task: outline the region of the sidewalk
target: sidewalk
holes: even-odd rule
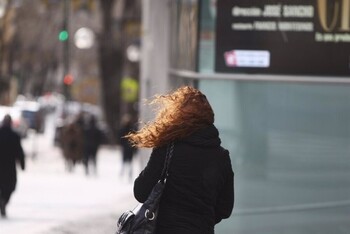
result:
[[[58,226],[53,228],[49,231],[44,232],[41,234],[114,234],[116,230],[116,222],[120,214],[112,213],[112,214],[93,217],[88,217],[84,220],[80,220],[75,222],[68,222],[63,225]]]
[[[86,176],[82,164],[78,164],[72,173],[66,172],[60,149],[52,146],[43,135],[37,139],[38,145],[38,152],[35,160],[31,159],[31,139],[24,140],[23,145],[28,157],[26,171],[19,171],[17,188],[13,195],[7,209],[8,219],[0,219],[1,233],[12,234],[66,234],[93,233],[98,234],[113,233],[116,221],[121,213],[127,209],[133,208],[137,203],[132,194],[132,183],[126,178],[121,178],[119,173],[121,165],[121,156],[118,148],[105,147],[101,148],[98,155],[98,174]],[[137,159],[134,163],[134,176],[138,175],[139,169]]]

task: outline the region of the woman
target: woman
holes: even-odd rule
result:
[[[166,185],[160,204],[156,230],[156,234],[213,234],[215,224],[230,216],[233,208],[234,195],[233,180],[233,173],[228,151],[221,147],[218,131],[214,125],[214,113],[207,99],[201,92],[194,88],[186,86],[181,88],[170,94],[158,96],[150,103],[161,105],[157,115],[154,121],[146,125],[138,132],[130,133],[127,137],[135,146],[153,148],[149,163],[134,182],[134,196],[141,203],[145,202],[153,187],[160,178],[165,158],[167,145],[170,141],[175,143],[174,153],[170,163],[170,167]]]

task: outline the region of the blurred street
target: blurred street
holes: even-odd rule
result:
[[[138,149],[132,164],[132,177],[121,168],[129,159],[120,137],[131,129],[140,129],[157,116],[149,101],[182,86],[194,87],[204,94],[215,114],[214,126],[219,130],[222,146],[228,150],[234,174],[234,207],[232,215],[214,228],[216,234],[350,234],[350,0],[321,1],[265,0],[207,0],[199,1],[181,0],[175,1],[153,0],[41,0],[0,0],[0,126],[5,126],[7,113],[12,117],[12,129],[20,135],[26,156],[26,171],[19,170],[24,166],[22,153],[16,154],[19,159],[17,186],[5,211],[3,205],[14,185],[14,162],[7,159],[7,148],[20,148],[16,139],[16,147],[11,147],[11,137],[0,134],[0,185],[0,215],[8,217],[0,220],[0,234],[113,234],[117,220],[121,213],[136,206],[137,202],[133,197],[133,180],[145,165],[151,149]],[[97,172],[85,169],[81,161],[94,163],[98,145]],[[68,170],[76,161],[80,161],[72,171]]]
[[[132,195],[132,185],[126,176],[120,177],[121,155],[118,148],[109,146],[103,146],[98,155],[98,174],[86,175],[82,164],[78,164],[72,173],[66,171],[60,149],[53,146],[53,131],[54,115],[49,115],[46,120],[46,133],[35,135],[32,131],[22,142],[27,158],[27,169],[23,172],[19,170],[17,188],[8,207],[8,219],[0,219],[1,233],[12,234],[81,234],[109,234],[114,232],[116,221],[122,212],[133,207],[137,204]],[[280,233],[288,228],[288,233],[307,233],[296,229],[300,226],[318,233],[331,233],[329,227],[333,227],[339,233],[348,233],[349,202],[347,198],[349,193],[348,186],[348,180],[344,181],[344,173],[348,174],[348,164],[345,158],[338,156],[336,161],[344,160],[342,164],[344,168],[337,167],[337,173],[324,171],[320,172],[312,167],[307,170],[310,175],[294,174],[282,166],[287,160],[290,167],[296,163],[287,157],[281,157],[286,154],[281,151],[281,147],[271,147],[279,150],[269,165],[271,173],[266,176],[269,180],[249,178],[245,178],[240,170],[236,170],[236,206],[230,219],[225,220],[216,227],[217,234],[229,234],[234,232],[247,233]],[[306,195],[310,198],[306,205],[299,204],[297,198]],[[139,158],[134,161],[134,178],[140,170]],[[329,202],[324,195],[330,194],[338,200]],[[280,135],[274,142],[279,146],[284,146]],[[303,158],[303,165],[317,166]],[[273,203],[267,203],[266,197],[273,197]],[[276,220],[280,221],[279,227],[272,225]],[[327,160],[324,164],[331,165],[334,160]],[[277,178],[290,178],[283,182]],[[287,139],[290,145],[293,140]],[[254,206],[249,206],[254,200]],[[290,205],[284,202],[290,200]],[[335,185],[332,181],[339,181]],[[284,223],[283,219],[290,220]]]
[[[12,197],[7,209],[8,219],[0,219],[1,233],[14,234],[32,234],[85,233],[113,233],[115,223],[121,212],[137,204],[132,195],[132,183],[125,177],[120,178],[121,156],[118,148],[103,145],[98,154],[98,170],[97,174],[86,175],[82,164],[78,164],[72,172],[66,172],[61,150],[53,145],[53,116],[48,116],[46,123],[46,130],[44,134],[35,135],[31,132],[22,142],[26,155],[26,168],[24,172],[18,170],[18,179],[17,188]]]

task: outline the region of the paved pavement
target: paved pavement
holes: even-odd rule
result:
[[[233,214],[229,219],[225,220],[216,227],[216,233],[221,234],[278,234],[282,233],[291,234],[308,234],[312,233],[325,234],[350,234],[350,224],[350,179],[350,162],[347,154],[333,154],[341,147],[322,141],[324,155],[317,154],[313,155],[301,152],[292,156],[287,153],[302,149],[299,142],[293,150],[284,148],[293,146],[293,139],[277,136],[278,143],[271,147],[271,154],[265,164],[265,174],[249,176],[248,172],[253,170],[234,163],[235,175],[235,206]],[[73,173],[66,173],[64,163],[59,149],[52,146],[52,132],[48,131],[45,135],[41,135],[36,138],[32,136],[22,142],[27,154],[27,171],[19,172],[18,185],[8,209],[8,219],[0,221],[0,233],[13,234],[105,234],[114,232],[115,223],[120,214],[125,210],[133,207],[137,204],[132,195],[132,185],[126,177],[120,177],[121,157],[120,152],[117,148],[103,147],[99,153],[98,175],[85,176],[82,165],[78,165]],[[138,159],[134,164],[135,175],[140,169]],[[306,159],[297,155],[309,155]],[[33,152],[36,152],[36,158],[32,159]]]
[[[111,234],[115,233],[115,220],[116,216],[119,216],[115,213],[112,213],[108,215],[94,216],[86,217],[86,219],[75,221],[71,221],[55,227],[43,233],[48,234]]]
[[[101,234],[108,233],[113,233],[115,221],[124,210],[134,207],[137,203],[132,196],[132,183],[124,176],[120,177],[121,157],[119,149],[111,147],[103,147],[98,154],[98,174],[86,176],[81,164],[77,165],[74,171],[69,174],[65,169],[64,162],[59,148],[53,147],[51,135],[47,134],[34,137],[30,136],[22,142],[27,156],[27,167],[25,172],[19,171],[17,188],[7,208],[8,219],[0,219],[0,232],[8,234],[40,234],[97,233]],[[135,174],[139,169],[136,159],[134,164]],[[36,157],[32,158],[34,152],[36,152]]]

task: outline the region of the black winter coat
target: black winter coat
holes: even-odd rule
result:
[[[1,127],[0,130],[0,189],[7,193],[11,193],[15,188],[17,180],[16,167],[16,161],[20,163],[22,169],[24,170],[25,168],[24,153],[21,144],[19,135],[13,131],[10,127]]]
[[[84,129],[83,134],[84,132],[84,151],[85,157],[89,158],[90,157],[96,157],[97,152],[101,144],[103,139],[102,132],[97,126],[88,126],[88,127]]]
[[[232,169],[228,151],[221,147],[217,129],[213,125],[207,128],[199,130],[190,136],[176,142],[175,143],[174,153],[170,165],[169,174],[164,192],[161,200],[157,226],[157,234],[213,234],[215,224],[230,216],[233,208],[234,198],[234,183],[233,179],[234,175]],[[151,190],[159,179],[162,171],[166,153],[166,146],[153,149],[150,159],[146,167],[135,181],[134,186],[134,196],[140,202],[144,202],[147,198]]]

